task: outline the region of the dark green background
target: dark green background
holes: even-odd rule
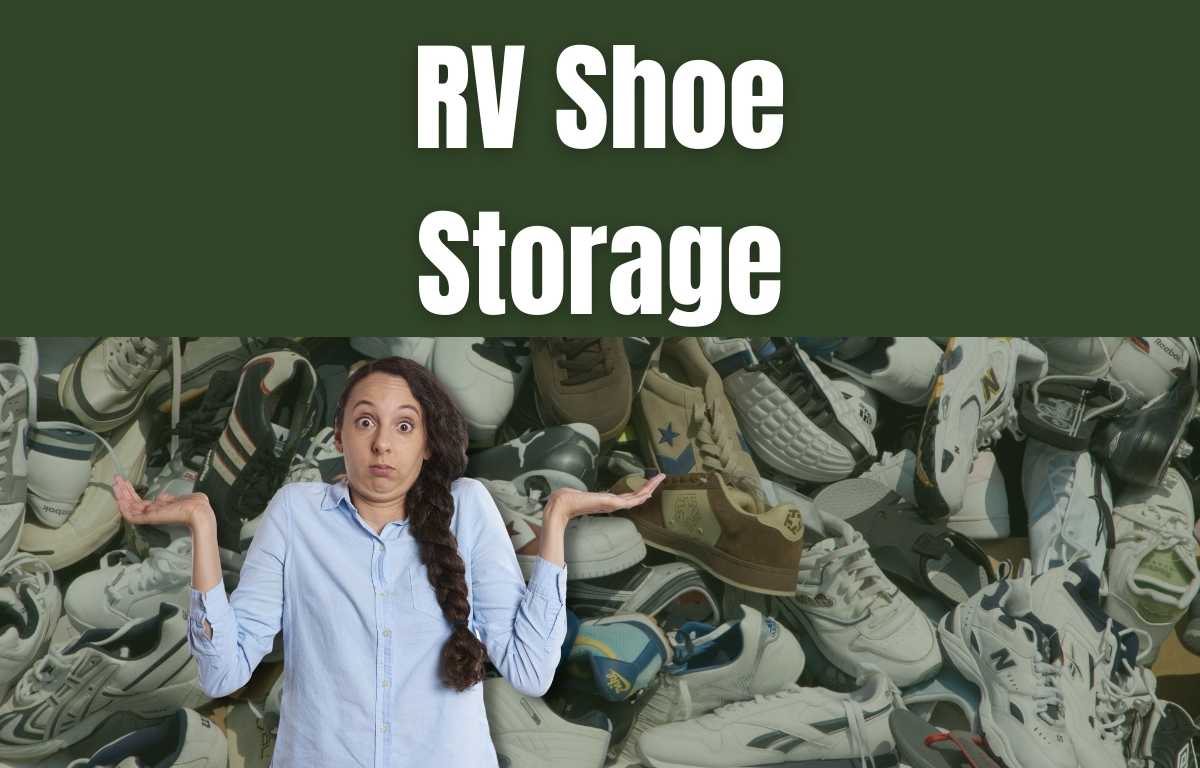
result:
[[[665,237],[678,225],[770,226],[784,242],[783,301],[771,317],[743,318],[726,309],[714,332],[1110,332],[1187,330],[1196,287],[1197,154],[1198,3],[1036,2],[859,2],[443,5],[418,10],[405,3],[6,3],[0,11],[0,76],[3,80],[2,248],[7,325],[38,333],[163,330],[188,333],[538,333],[546,318],[478,316],[473,304],[458,318],[434,318],[417,304],[416,274],[430,271],[415,242],[419,220],[432,209],[455,209],[473,223],[479,209],[499,210],[510,237],[523,225],[650,225]],[[728,73],[745,58],[770,58],[785,76],[785,138],[772,150],[753,152],[727,142],[712,150],[568,150],[554,134],[554,109],[569,106],[554,78],[554,61],[564,46],[631,43],[669,69],[690,58],[708,58]],[[527,45],[514,150],[481,150],[475,126],[469,150],[416,150],[415,49],[420,43]],[[595,317],[555,316],[555,330],[671,333],[665,318],[619,318],[607,307],[607,276],[615,260],[597,256]]]

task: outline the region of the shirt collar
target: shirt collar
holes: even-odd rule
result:
[[[328,509],[336,509],[343,506],[349,509],[353,509],[353,505],[350,499],[350,494],[347,482],[342,480],[330,485],[327,490],[323,504],[323,508]]]

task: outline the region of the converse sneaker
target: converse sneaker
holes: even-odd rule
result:
[[[518,768],[604,768],[612,727],[606,716],[597,713],[583,721],[570,721],[554,713],[542,699],[521,695],[502,677],[484,679],[483,694],[489,728],[501,767]]]
[[[103,337],[64,368],[59,379],[58,392],[60,402],[86,427],[101,432],[113,430],[133,418],[141,407],[150,383],[167,362],[173,347],[168,337]]]
[[[600,436],[595,427],[585,423],[572,423],[528,432],[497,446],[472,454],[468,459],[466,475],[471,477],[511,481],[520,488],[541,490],[547,492],[563,487],[585,490],[592,488],[596,480],[597,462],[600,451]]]
[[[657,619],[661,626],[671,628],[672,620],[713,621],[720,616],[719,606],[700,570],[688,562],[672,562],[652,565],[641,564],[609,576],[591,579],[568,580],[567,601],[578,616],[583,619],[631,612],[644,614]]]
[[[924,405],[928,400],[938,362],[942,352],[934,342],[927,337],[877,337],[865,353],[849,359],[841,349],[823,360],[831,367],[896,401],[908,405]]]
[[[160,724],[137,730],[113,741],[98,751],[89,759],[80,759],[69,764],[66,768],[104,768],[108,766],[119,768],[226,768],[229,760],[228,745],[224,733],[207,718],[190,709],[179,709],[174,715]]]
[[[433,352],[431,370],[454,401],[467,421],[469,437],[472,443],[491,445],[498,429],[512,408],[517,393],[529,369],[529,346],[525,340],[479,337],[442,337],[437,339]]]
[[[1046,367],[1045,354],[1024,339],[989,337],[957,337],[951,339],[940,362],[919,439],[916,494],[919,505],[931,515],[944,515],[962,507],[969,472],[979,448],[999,438],[1003,430],[1014,424],[1017,418],[1013,392],[1019,383],[1044,376]]]
[[[16,550],[24,522],[27,497],[27,453],[26,436],[33,412],[36,408],[36,395],[27,372],[16,364],[0,364],[0,563]]]
[[[88,736],[111,714],[127,710],[146,718],[167,716],[183,706],[195,706],[209,700],[197,686],[197,668],[187,645],[185,623],[177,607],[164,603],[155,617],[127,624],[118,630],[91,630],[60,648],[52,649],[20,678],[11,697],[0,706],[0,757],[12,759],[36,759],[51,755]]]
[[[99,439],[96,435],[81,429],[39,427],[31,430],[28,465],[28,507],[40,522],[51,528],[57,528],[64,524],[74,511],[88,484],[91,473],[92,456]]]
[[[862,687],[851,693],[838,693],[822,688],[808,688],[792,685],[776,693],[726,705],[698,718],[656,727],[642,735],[637,745],[644,764],[653,768],[726,768],[817,765],[875,764],[876,768],[896,765],[895,744],[889,725],[890,715],[899,705],[899,693],[886,676],[875,672],[864,677]]]
[[[116,551],[105,554],[100,569],[79,576],[69,585],[64,598],[65,611],[74,626],[81,632],[91,629],[116,629],[133,620],[149,618],[157,614],[160,602],[167,602],[177,606],[186,615],[188,607],[192,574],[192,544],[190,536],[176,539],[169,547],[151,549],[148,559],[141,561],[132,552]]]
[[[1190,489],[1178,471],[1171,467],[1159,488],[1152,490],[1132,488],[1120,495],[1114,510],[1116,545],[1110,557],[1108,576],[1110,590],[1105,605],[1106,612],[1124,625],[1145,631],[1149,635],[1147,646],[1141,649],[1138,662],[1149,667],[1155,660],[1159,649],[1175,625],[1183,616],[1200,589],[1200,572],[1197,568],[1197,543],[1192,534],[1194,515]]]
[[[1098,576],[1104,573],[1108,551],[1115,542],[1112,513],[1112,494],[1106,473],[1087,451],[1067,451],[1047,445],[1033,438],[1026,440],[1022,471],[1022,486],[1029,519],[1029,542],[1034,574],[1043,573],[1056,565],[1070,562],[1080,555],[1086,555],[1085,566]]]
[[[38,558],[22,554],[6,560],[0,560],[0,702],[7,699],[12,687],[29,666],[45,654],[60,617],[62,599],[49,565]]]
[[[531,340],[532,369],[541,421],[546,425],[579,422],[590,423],[596,428],[603,442],[616,440],[629,420],[633,391],[632,373],[621,337],[588,337],[584,338],[540,337]]]

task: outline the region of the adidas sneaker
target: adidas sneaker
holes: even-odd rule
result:
[[[190,709],[179,709],[173,716],[161,723],[132,732],[108,744],[93,754],[91,758],[73,761],[66,768],[194,768],[227,768],[229,760],[228,745],[224,733],[207,718]]]
[[[12,687],[29,666],[45,654],[61,614],[62,599],[49,565],[40,559],[28,555],[20,554],[0,562],[0,702],[7,699]]]
[[[590,713],[590,717],[576,721],[567,720],[554,712],[541,699],[522,695],[502,677],[484,679],[483,694],[489,728],[501,768],[604,768],[612,727],[607,717],[597,712]]]
[[[102,568],[80,575],[69,586],[64,597],[64,609],[72,624],[81,632],[91,629],[116,629],[131,621],[153,617],[163,602],[171,603],[187,614],[192,576],[192,543],[189,535],[175,540],[168,547],[151,549],[147,559],[141,562],[132,553],[121,551],[108,552],[102,559]]]
[[[72,361],[62,370],[58,385],[59,401],[86,427],[101,432],[113,430],[135,417],[143,402],[149,385],[171,356],[172,344],[168,337],[104,337],[97,340],[88,350]]]
[[[1111,490],[1107,474],[1088,451],[1069,451],[1051,446],[1030,437],[1026,441],[1022,469],[1022,486],[1029,520],[1029,542],[1034,574],[1043,573],[1055,565],[1070,562],[1079,554],[1086,554],[1085,566],[1098,576],[1104,573],[1108,551],[1114,542]]]

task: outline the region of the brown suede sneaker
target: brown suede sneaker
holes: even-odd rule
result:
[[[761,494],[746,492],[726,482],[719,472],[668,476],[645,505],[615,513],[633,521],[648,545],[693,561],[723,581],[748,591],[788,596],[795,595],[800,560],[803,549],[804,524],[801,510],[792,504],[767,508]],[[646,481],[645,476],[634,474],[619,480],[611,490],[615,493],[637,491]]]
[[[579,422],[589,423],[599,431],[602,442],[610,442],[619,436],[629,421],[633,395],[632,376],[622,337],[539,337],[531,340],[531,355],[539,412],[546,425]]]

